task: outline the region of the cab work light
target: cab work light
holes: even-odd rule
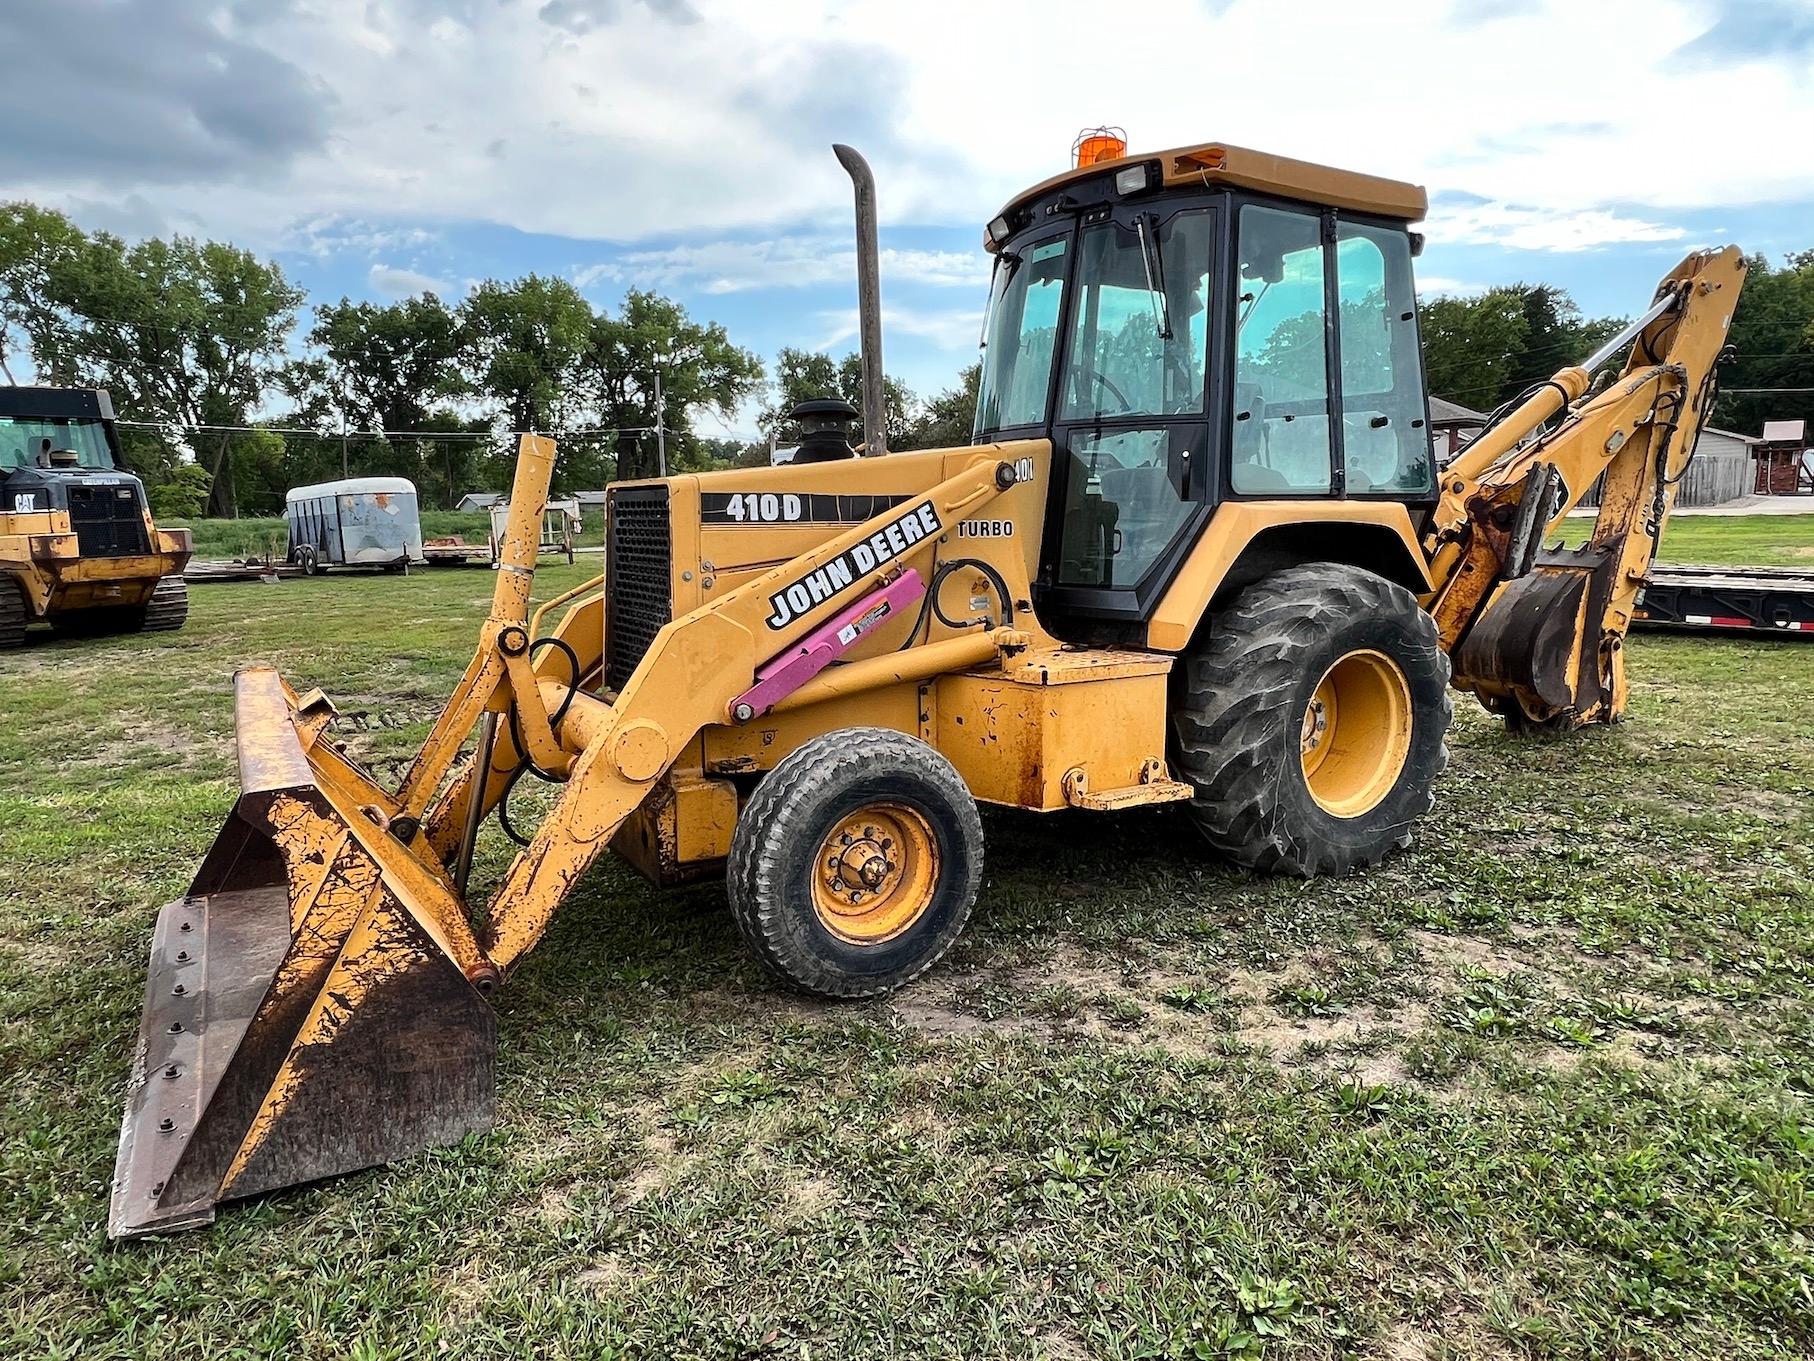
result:
[[[1115,173],[1114,182],[1117,194],[1125,197],[1142,193],[1157,187],[1160,179],[1158,163],[1149,161],[1125,168]]]

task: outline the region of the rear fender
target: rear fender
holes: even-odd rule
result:
[[[1273,571],[1311,561],[1340,562],[1372,571],[1422,596],[1433,588],[1408,508],[1399,502],[1328,501],[1226,501],[1217,510],[1147,625],[1146,643],[1155,649],[1179,653],[1188,647],[1204,615],[1214,603]]]

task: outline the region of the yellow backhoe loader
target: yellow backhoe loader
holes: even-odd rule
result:
[[[603,576],[529,610],[538,534],[555,448],[540,437],[522,440],[492,608],[463,679],[398,787],[380,786],[333,740],[329,699],[258,668],[236,677],[240,796],[188,893],[159,915],[113,1194],[110,1232],[118,1238],[203,1224],[224,1201],[385,1161],[492,1125],[495,1029],[489,997],[542,936],[570,888],[609,847],[658,884],[723,873],[732,914],[760,960],[784,982],[826,998],[874,998],[931,968],[966,926],[983,864],[978,802],[1039,811],[1185,803],[1212,848],[1245,867],[1301,875],[1350,872],[1408,844],[1445,764],[1453,685],[1521,728],[1558,729],[1616,720],[1627,703],[1622,644],[1681,473],[1705,416],[1745,266],[1736,248],[1690,254],[1626,331],[1508,407],[1446,470],[1432,460],[1412,272],[1426,196],[1418,187],[1214,143],[1087,163],[1016,196],[986,229],[993,267],[975,441],[965,447],[889,455],[884,447],[873,181],[859,155],[837,149],[856,186],[865,396],[863,456],[612,485]],[[466,899],[475,838],[525,773],[560,782],[560,795],[481,908]],[[1603,476],[1601,512],[1580,547],[1546,547],[1570,507]]]

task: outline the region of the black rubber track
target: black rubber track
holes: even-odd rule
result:
[[[140,627],[144,631],[172,631],[181,629],[186,621],[189,606],[186,582],[181,575],[171,575],[160,579],[144,610]]]
[[[23,646],[26,628],[30,619],[23,592],[17,582],[10,577],[0,575],[0,651],[15,649]]]
[[[1172,721],[1176,766],[1198,790],[1190,805],[1194,820],[1212,846],[1236,863],[1256,870],[1299,875],[1340,874],[1375,863],[1391,850],[1410,846],[1414,822],[1433,806],[1435,781],[1447,763],[1446,735],[1452,715],[1449,660],[1440,648],[1435,624],[1406,589],[1364,569],[1317,562],[1274,573],[1249,586],[1217,613],[1177,669]],[[1410,752],[1397,784],[1372,812],[1347,820],[1328,813],[1310,795],[1301,770],[1301,718],[1319,680],[1338,657],[1367,647],[1395,659],[1409,681],[1413,713]]]
[[[756,957],[777,977],[804,992],[832,999],[854,1000],[885,995],[927,971],[948,951],[967,925],[980,883],[984,836],[974,800],[950,762],[926,743],[888,728],[851,728],[825,734],[802,745],[765,777],[742,811],[735,831],[727,871],[727,894],[733,915]],[[916,922],[895,938],[873,945],[855,945],[825,930],[812,905],[810,885],[821,843],[844,815],[877,801],[909,805],[927,819],[939,843],[940,871],[931,902]]]

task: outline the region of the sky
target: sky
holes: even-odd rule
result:
[[[1814,245],[1814,0],[1172,0],[984,5],[971,0],[237,0],[8,0],[0,9],[0,49],[23,55],[0,85],[0,198],[28,198],[130,238],[176,232],[231,241],[275,258],[317,300],[398,298],[427,289],[457,300],[475,280],[537,272],[570,278],[598,307],[613,308],[630,286],[658,289],[770,361],[784,344],[842,354],[856,344],[851,189],[829,146],[846,141],[868,156],[879,183],[887,367],[919,392],[938,392],[975,356],[988,273],[981,226],[1017,191],[1065,168],[1076,131],[1101,122],[1125,127],[1135,151],[1219,140],[1416,182],[1431,193],[1420,291],[1465,293],[1516,280],[1565,286],[1590,314],[1633,314],[1687,249],[1730,241],[1774,257]],[[752,434],[754,409],[740,412],[723,433]]]

